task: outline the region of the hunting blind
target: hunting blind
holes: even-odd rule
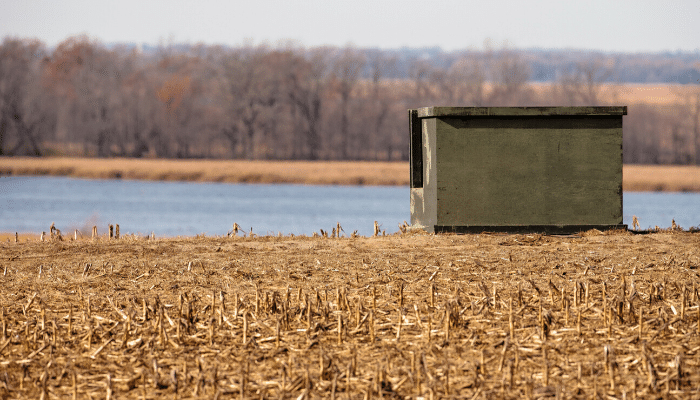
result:
[[[516,232],[575,232],[583,230],[627,228],[622,223],[622,117],[627,114],[627,106],[608,107],[428,107],[409,110],[410,147],[411,224],[432,232],[470,232],[493,231]]]

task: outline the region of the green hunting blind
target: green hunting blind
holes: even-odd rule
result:
[[[431,232],[471,232],[492,231],[515,232],[575,232],[590,229],[606,229],[627,228],[622,223],[622,119],[627,113],[627,106],[609,107],[428,107],[409,110],[410,147],[411,224]]]

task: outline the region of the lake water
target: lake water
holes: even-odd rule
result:
[[[374,220],[378,221],[387,233],[397,232],[399,223],[410,220],[408,187],[276,185],[133,181],[125,180],[89,180],[60,177],[0,177],[0,232],[47,232],[52,221],[64,232],[71,232],[75,229],[90,233],[92,225],[97,225],[99,234],[105,233],[108,224],[119,224],[121,233],[149,234],[153,232],[158,236],[225,235],[236,221],[247,233],[252,228],[257,235],[288,233],[310,235],[320,229],[331,230],[338,221],[348,235],[357,230],[360,235],[372,235]],[[683,228],[700,225],[700,193],[647,193],[629,192],[624,194],[624,223],[632,227],[632,215],[636,215],[642,228],[669,227],[673,218]]]

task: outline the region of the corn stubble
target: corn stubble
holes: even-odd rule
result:
[[[545,398],[634,398],[696,395],[700,385],[700,313],[698,293],[700,257],[700,235],[683,232],[660,232],[644,235],[592,231],[571,237],[528,235],[426,235],[410,233],[380,237],[206,237],[150,240],[125,235],[119,240],[36,241],[1,243],[0,250],[4,273],[0,287],[0,398],[257,398]]]

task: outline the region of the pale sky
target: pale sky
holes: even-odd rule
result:
[[[512,48],[566,48],[620,52],[700,51],[700,0],[525,0],[509,1],[487,0],[474,1],[354,0],[250,0],[246,1],[122,0],[0,0],[0,37],[38,38],[51,47],[73,35],[85,34],[104,43],[127,42],[138,44],[195,43],[237,45],[267,43],[274,46],[287,39],[308,47],[324,45],[390,48],[438,46],[447,51],[470,48],[481,49],[488,38],[496,48],[506,44]]]

